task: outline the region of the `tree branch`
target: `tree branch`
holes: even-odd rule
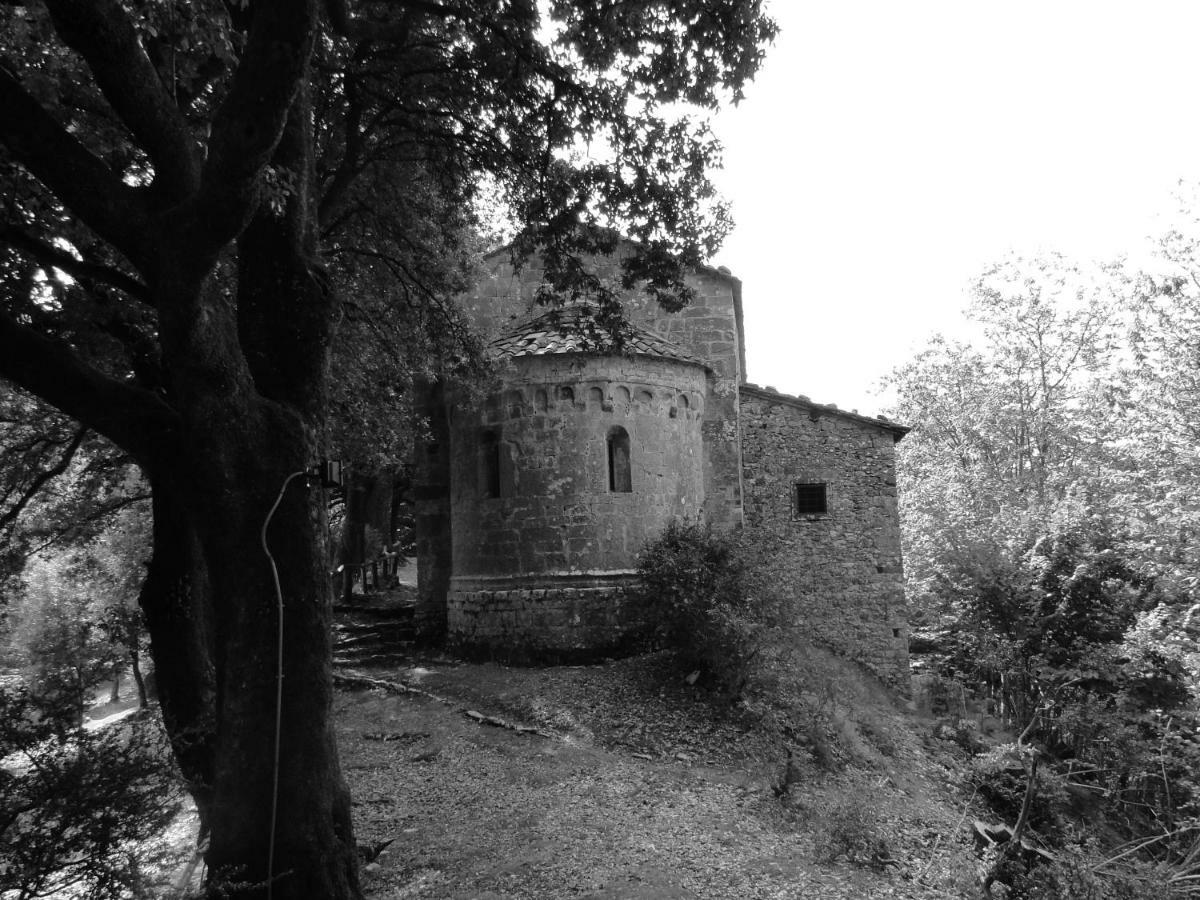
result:
[[[23,554],[26,560],[70,538],[76,528],[101,520],[137,503],[153,500],[151,493],[138,493],[136,494],[118,495],[118,499],[109,501],[80,518],[76,518],[65,527],[52,530],[43,530],[37,535],[44,538],[40,543],[28,548]]]
[[[145,51],[124,6],[112,0],[48,0],[47,4],[56,29],[65,42],[83,57],[90,68],[103,95],[151,158],[155,170],[154,187],[161,189],[166,198],[180,200],[193,192],[199,185],[199,157],[185,121]]]
[[[140,241],[143,209],[136,189],[124,184],[113,171],[49,115],[6,68],[0,65],[0,139],[26,169],[44,184],[94,231],[136,263],[149,257],[153,250]]]
[[[263,169],[268,165],[285,126],[289,109],[309,61],[316,28],[316,0],[259,0],[251,7],[252,19],[246,48],[228,93],[213,118],[208,157],[201,175],[201,186],[194,199],[179,209],[181,249],[193,261],[205,272],[220,250],[241,232],[256,208],[260,193],[256,184]]]
[[[362,128],[363,104],[358,87],[357,76],[348,72],[345,78],[345,88],[347,108],[344,130],[344,149],[342,158],[319,202],[318,209],[318,226],[324,228],[341,207],[348,190],[362,169],[362,154],[364,146],[364,136]]]
[[[78,428],[57,463],[49,468],[39,472],[10,509],[0,513],[0,532],[14,523],[21,513],[42,488],[46,484],[66,471],[88,432],[87,428]]]
[[[150,296],[146,287],[141,281],[117,269],[101,264],[78,260],[67,251],[43,242],[12,225],[0,223],[0,241],[29,255],[40,265],[57,268],[78,280],[92,280],[101,282],[121,290],[133,298],[152,305]]]
[[[6,314],[0,312],[0,376],[45,400],[69,416],[102,434],[127,451],[145,468],[151,468],[167,454],[172,454],[180,438],[180,420],[176,413],[157,395],[105,375],[88,365],[67,347],[26,328]]]

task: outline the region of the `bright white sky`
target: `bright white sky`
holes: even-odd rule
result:
[[[739,224],[714,263],[728,266],[744,283],[749,380],[872,415],[888,402],[874,393],[880,378],[913,355],[931,333],[959,330],[967,282],[1010,249],[1026,253],[1051,248],[1083,260],[1103,260],[1140,249],[1146,236],[1162,230],[1155,217],[1173,211],[1172,190],[1180,179],[1200,180],[1200,66],[1195,45],[1200,32],[1200,2],[904,0],[774,0],[770,8],[782,31],[742,105],[720,113],[715,126],[726,147],[725,170],[716,176]]]

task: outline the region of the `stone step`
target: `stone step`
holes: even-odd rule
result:
[[[387,635],[402,634],[407,631],[413,631],[415,627],[412,619],[408,619],[401,622],[351,622],[347,623],[339,622],[334,625],[334,637],[354,637],[360,635],[370,635],[374,634]]]
[[[335,650],[333,658],[334,665],[362,667],[394,667],[410,661],[413,650],[413,644],[408,642],[386,648],[351,650]]]
[[[414,604],[417,600],[418,594],[416,585],[401,584],[384,589],[371,591],[367,593],[356,593],[352,595],[353,599],[348,603],[352,606],[390,606],[408,604]],[[339,594],[336,599],[336,604],[346,604],[344,597]]]
[[[383,633],[373,632],[344,637],[339,636],[335,638],[334,646],[335,652],[345,649],[364,647],[388,647],[412,642],[415,636],[411,629],[403,632],[393,632]]]

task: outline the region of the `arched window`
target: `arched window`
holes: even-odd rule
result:
[[[489,430],[483,432],[480,439],[479,482],[482,496],[489,498],[496,498],[501,496],[500,459],[500,443],[498,433]]]
[[[610,492],[632,492],[630,453],[630,443],[628,434],[624,428],[618,426],[610,430],[607,439],[607,457]]]

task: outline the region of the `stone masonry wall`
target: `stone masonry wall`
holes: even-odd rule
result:
[[[450,641],[461,649],[492,652],[507,658],[568,658],[618,648],[642,627],[635,594],[629,592],[638,551],[673,518],[697,518],[703,506],[702,421],[707,385],[706,371],[697,364],[655,358],[598,356],[578,353],[523,356],[510,361],[500,389],[480,408],[452,407],[450,464],[453,565],[447,608],[447,630]],[[608,436],[618,427],[629,437],[630,492],[609,490]],[[486,496],[482,462],[484,433],[497,438],[504,458],[501,496]]]
[[[904,597],[893,447],[904,429],[811,404],[801,400],[743,385],[741,392],[743,482],[747,532],[762,530],[789,547],[788,563],[800,620],[815,640],[860,663],[905,695],[909,692],[907,610]],[[827,513],[796,515],[794,493],[796,483],[826,484]]]
[[[472,589],[451,592],[447,612],[452,625],[450,640],[456,647],[469,653],[493,655],[518,661],[585,659],[620,649],[641,631],[640,598],[629,579],[606,578],[588,584],[554,583],[546,586],[499,589],[482,584],[471,585]]]
[[[504,379],[503,390],[481,409],[455,408],[452,413],[451,496],[454,577],[632,571],[637,551],[673,518],[697,517],[703,502],[701,429],[706,390],[706,374],[700,366],[671,360],[577,354],[518,357]],[[498,437],[505,459],[508,496],[488,497],[481,485],[481,441],[485,432]],[[607,438],[614,427],[623,428],[629,437],[632,492],[609,491]]]
[[[708,364],[712,371],[702,428],[705,451],[705,518],[717,528],[732,528],[742,523],[742,472],[738,436],[739,405],[738,387],[744,377],[740,326],[740,281],[718,270],[703,269],[687,278],[697,297],[690,306],[677,313],[669,313],[644,296],[631,293],[624,298],[630,322],[674,342]],[[507,252],[501,251],[488,258],[488,268],[472,295],[459,299],[466,314],[489,341],[539,314],[541,308],[534,306],[534,296],[542,281],[542,270],[536,256],[528,261],[519,272],[514,270]],[[594,260],[594,269],[601,278],[618,279],[620,254],[611,258]]]

